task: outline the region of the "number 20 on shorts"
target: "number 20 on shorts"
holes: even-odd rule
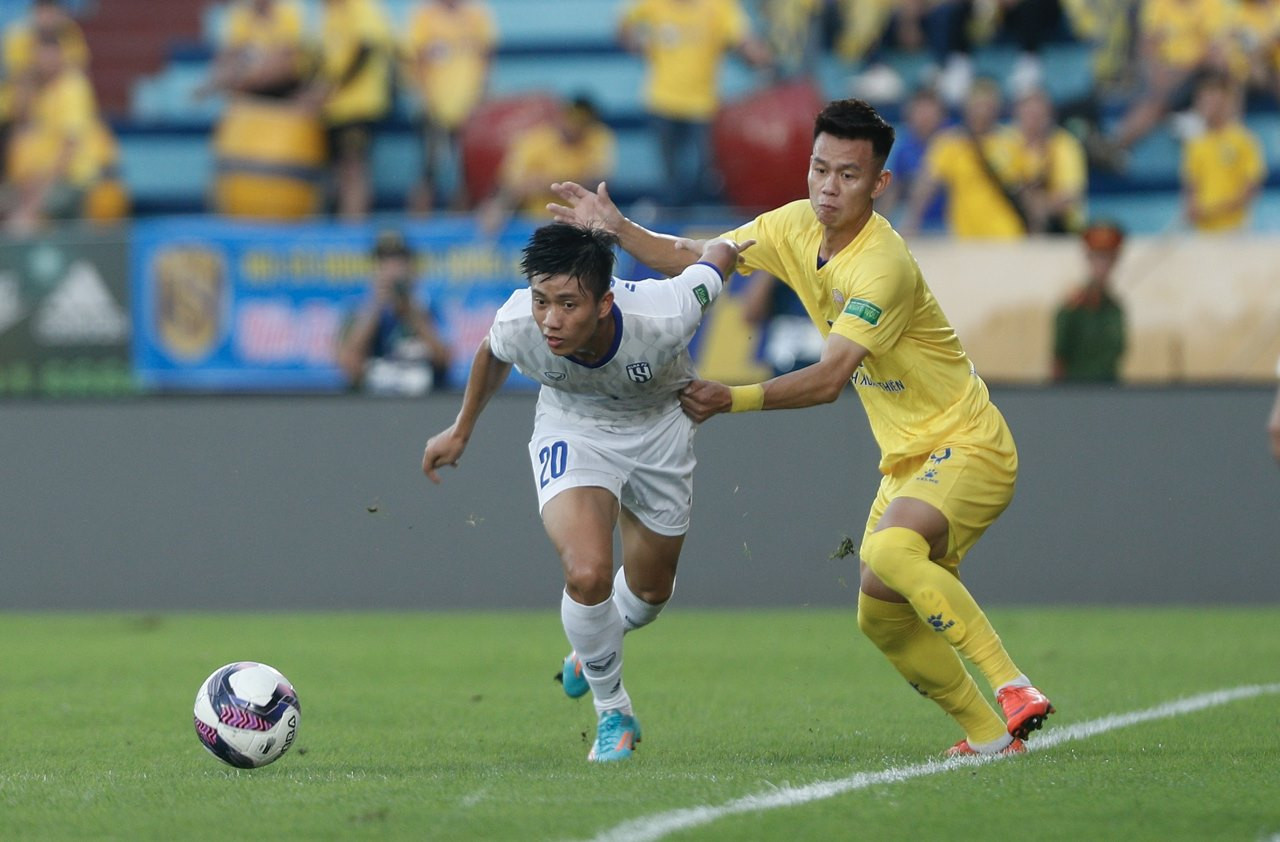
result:
[[[538,454],[539,462],[541,466],[539,478],[540,487],[545,487],[550,482],[562,476],[566,470],[568,450],[566,441],[554,441],[551,445],[542,447]]]

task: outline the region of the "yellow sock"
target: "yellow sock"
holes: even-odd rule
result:
[[[910,604],[881,601],[860,592],[858,603],[858,621],[860,629],[882,652],[905,679],[920,693],[931,699],[958,722],[971,742],[986,743],[1006,735],[1006,724],[981,694],[954,648],[920,619]]]
[[[912,530],[900,527],[890,527],[874,533],[865,540],[860,550],[860,556],[882,582],[908,600],[920,618],[977,666],[993,689],[1019,677],[1022,673],[1014,664],[988,620],[964,585],[948,570],[930,561],[928,544],[922,536]]]

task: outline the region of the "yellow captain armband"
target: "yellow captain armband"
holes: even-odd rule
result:
[[[730,387],[731,401],[731,412],[757,411],[763,409],[764,399],[764,386],[760,383]]]

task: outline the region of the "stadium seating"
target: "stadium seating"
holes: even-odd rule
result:
[[[660,169],[641,100],[644,68],[641,60],[621,50],[615,40],[616,21],[624,0],[490,0],[502,39],[490,82],[493,96],[509,96],[529,92],[591,96],[618,135],[621,166],[613,182],[614,194],[627,201],[656,193]],[[210,3],[204,12],[202,42],[173,44],[168,65],[160,73],[136,81],[129,118],[116,122],[123,149],[123,168],[140,212],[203,209],[212,169],[211,128],[224,103],[217,97],[196,101],[190,96],[207,74],[226,13],[223,3]],[[1166,126],[1146,138],[1134,151],[1130,170],[1123,179],[1096,172],[1091,180],[1090,211],[1120,217],[1136,231],[1164,230],[1178,214],[1179,141]],[[375,191],[381,208],[400,208],[406,172],[416,172],[419,165],[412,96],[401,90],[396,113],[379,134],[374,151]],[[1046,86],[1054,100],[1062,104],[1087,94],[1090,76],[1089,47],[1059,39],[1043,52]],[[1249,114],[1247,122],[1264,139],[1273,185],[1280,185],[1280,114],[1272,110]],[[815,81],[827,97],[846,96],[857,68],[825,55],[815,66]],[[748,94],[764,82],[764,76],[731,59],[722,75],[722,91],[727,102]],[[977,72],[1005,79],[1017,55],[1012,45],[996,43],[975,55]],[[921,54],[889,53],[888,59],[910,85],[921,82],[927,62]],[[397,26],[406,23],[414,0],[383,0]],[[1280,228],[1270,202],[1264,201],[1255,215],[1255,228]],[[320,0],[306,0],[314,17]],[[885,115],[896,120],[898,109],[889,105]]]

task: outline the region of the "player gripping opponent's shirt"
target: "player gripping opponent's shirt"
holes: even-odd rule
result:
[[[937,703],[966,733],[947,753],[951,755],[1013,753],[1025,750],[1024,741],[1055,708],[1016,666],[983,611],[957,575],[960,560],[1011,501],[1017,474],[1017,454],[1007,424],[989,397],[901,238],[873,208],[893,179],[885,164],[894,143],[894,129],[860,99],[830,101],[815,118],[808,181],[809,198],[769,211],[727,237],[750,237],[755,244],[743,257],[746,265],[779,277],[795,290],[825,341],[818,361],[757,384],[735,385],[696,380],[680,392],[682,409],[698,422],[724,412],[800,408],[835,401],[852,380],[881,451],[881,481],[869,513],[860,548],[858,625],[916,691]],[[677,272],[689,264],[691,249],[625,218],[600,185],[594,193],[575,183],[554,186],[564,204],[550,206],[556,219],[601,225],[618,234],[624,249],[658,271]],[[994,691],[1003,716],[984,700],[961,658],[975,665]]]
[[[824,336],[833,332],[869,349],[852,379],[881,452],[880,469],[885,476],[868,520],[866,537],[872,534],[890,500],[901,494],[922,499],[945,513],[951,525],[947,551],[940,563],[953,569],[1011,499],[1018,470],[1013,437],[900,236],[881,215],[874,214],[850,244],[819,266],[816,257],[823,232],[807,201],[801,200],[760,216],[728,236],[756,239],[758,244],[742,258],[747,265],[782,277],[793,287]],[[981,477],[980,491],[959,493],[954,483],[963,474],[969,486]]]

